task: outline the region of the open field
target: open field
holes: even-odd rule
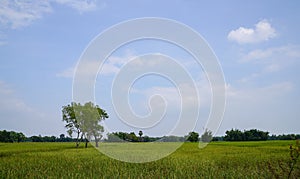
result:
[[[186,143],[175,152],[165,158],[152,162],[144,163],[140,164],[136,163],[127,163],[112,159],[100,153],[94,147],[75,149],[75,143],[0,143],[0,178],[287,178],[289,170],[289,144],[294,144],[296,141],[267,141],[265,142],[213,142],[203,149],[198,149],[198,143]],[[293,178],[300,178],[300,160],[296,166],[292,174]],[[136,145],[146,145],[141,142]],[[161,145],[168,145],[168,143],[161,143]],[[129,150],[123,152],[132,152]]]

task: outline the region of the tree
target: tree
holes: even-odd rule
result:
[[[65,142],[65,135],[64,134],[60,134],[59,139],[60,142]]]
[[[232,128],[230,131],[226,131],[226,134],[224,138],[225,141],[258,141],[267,140],[269,137],[269,132],[267,132],[261,131],[256,129],[246,130],[243,132],[237,129],[233,130]],[[274,139],[274,136],[273,137]]]
[[[99,123],[109,117],[107,113],[97,105],[95,105],[91,102],[88,102],[83,106],[77,109],[80,115],[80,117],[82,121],[82,130],[84,137],[85,135],[86,146],[87,148],[87,142],[93,137],[95,141],[96,147],[98,147],[99,140],[102,138],[102,133],[104,132],[104,128]]]
[[[244,135],[243,137],[243,132],[237,129],[231,129],[230,131],[226,131],[226,134],[224,138],[225,141],[243,141]]]
[[[127,137],[130,142],[138,142],[138,138],[134,132],[130,132]]]
[[[143,133],[142,131],[138,131],[140,132],[138,133],[140,137],[140,141],[142,141],[142,137]]]
[[[74,108],[78,105],[81,105],[74,102],[72,102],[72,103],[62,107],[63,121],[67,123],[66,124],[65,127],[69,130],[67,131],[70,137],[72,137],[72,134],[75,133],[77,134],[76,141],[76,146],[78,149],[79,143],[79,138],[81,133],[81,129],[78,121],[76,117]]]
[[[72,133],[76,133],[77,134],[76,141],[76,145],[78,148],[79,144],[79,138],[81,135],[81,139],[85,138],[85,145],[87,148],[87,144],[89,140],[90,140],[93,136],[96,144],[96,147],[98,147],[98,143],[101,138],[102,138],[102,132],[104,132],[104,128],[99,123],[109,117],[107,113],[97,105],[95,105],[91,102],[86,103],[83,105],[74,102],[70,104],[72,105],[63,106],[63,110],[62,111],[63,115],[63,119],[67,124],[66,123],[66,128],[68,128],[68,132],[71,137]]]
[[[201,141],[204,142],[210,142],[212,139],[213,138],[212,131],[211,131],[207,129],[205,131],[201,136]]]
[[[26,138],[26,137],[22,132],[18,132],[20,133],[17,133],[17,142],[24,142]]]
[[[199,140],[199,134],[198,133],[193,131],[194,132],[191,132],[188,134],[187,141],[194,142],[198,142]]]
[[[25,141],[26,138],[24,134],[20,132],[10,131],[2,130],[4,131],[0,131],[0,142],[21,142]]]

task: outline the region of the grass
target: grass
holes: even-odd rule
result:
[[[0,143],[0,178],[287,178],[289,170],[289,144],[293,144],[295,141],[267,141],[265,142],[212,142],[203,149],[198,149],[198,143],[186,143],[170,155],[164,158],[153,162],[141,163],[128,163],[109,158],[105,155],[98,152],[98,150],[90,146],[89,148],[74,148],[75,143],[15,143],[11,144],[5,143]],[[298,163],[292,174],[292,178],[300,178],[300,167]],[[133,151],[130,147],[127,149],[122,149],[120,153],[130,152],[138,155],[139,151]],[[145,149],[145,143],[139,143],[135,145],[140,145]],[[170,145],[167,143],[162,143],[159,145]],[[113,146],[119,144],[109,144]],[[108,145],[107,147],[113,147]]]

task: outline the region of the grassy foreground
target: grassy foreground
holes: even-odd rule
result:
[[[186,143],[175,152],[167,157],[154,162],[142,163],[127,163],[112,159],[100,153],[94,147],[76,149],[74,143],[15,143],[11,144],[5,143],[0,143],[0,178],[287,178],[289,170],[289,144],[294,144],[296,141],[268,141],[264,142],[213,142],[203,149],[198,149],[198,143]],[[292,178],[300,178],[300,160],[296,166],[292,174]],[[144,145],[142,142],[137,145]],[[127,153],[132,151],[123,151]]]

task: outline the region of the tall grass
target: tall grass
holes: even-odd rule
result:
[[[142,163],[128,163],[112,159],[98,152],[98,150],[90,146],[87,149],[83,148],[74,149],[74,143],[36,143],[0,144],[0,178],[287,178],[289,169],[289,145],[292,141],[268,141],[264,142],[213,142],[203,149],[199,149],[197,143],[186,143],[175,152],[167,157],[154,162]],[[300,178],[300,168],[296,164],[291,178]],[[131,152],[129,151],[119,151],[122,152]],[[138,145],[144,145],[142,142]]]

